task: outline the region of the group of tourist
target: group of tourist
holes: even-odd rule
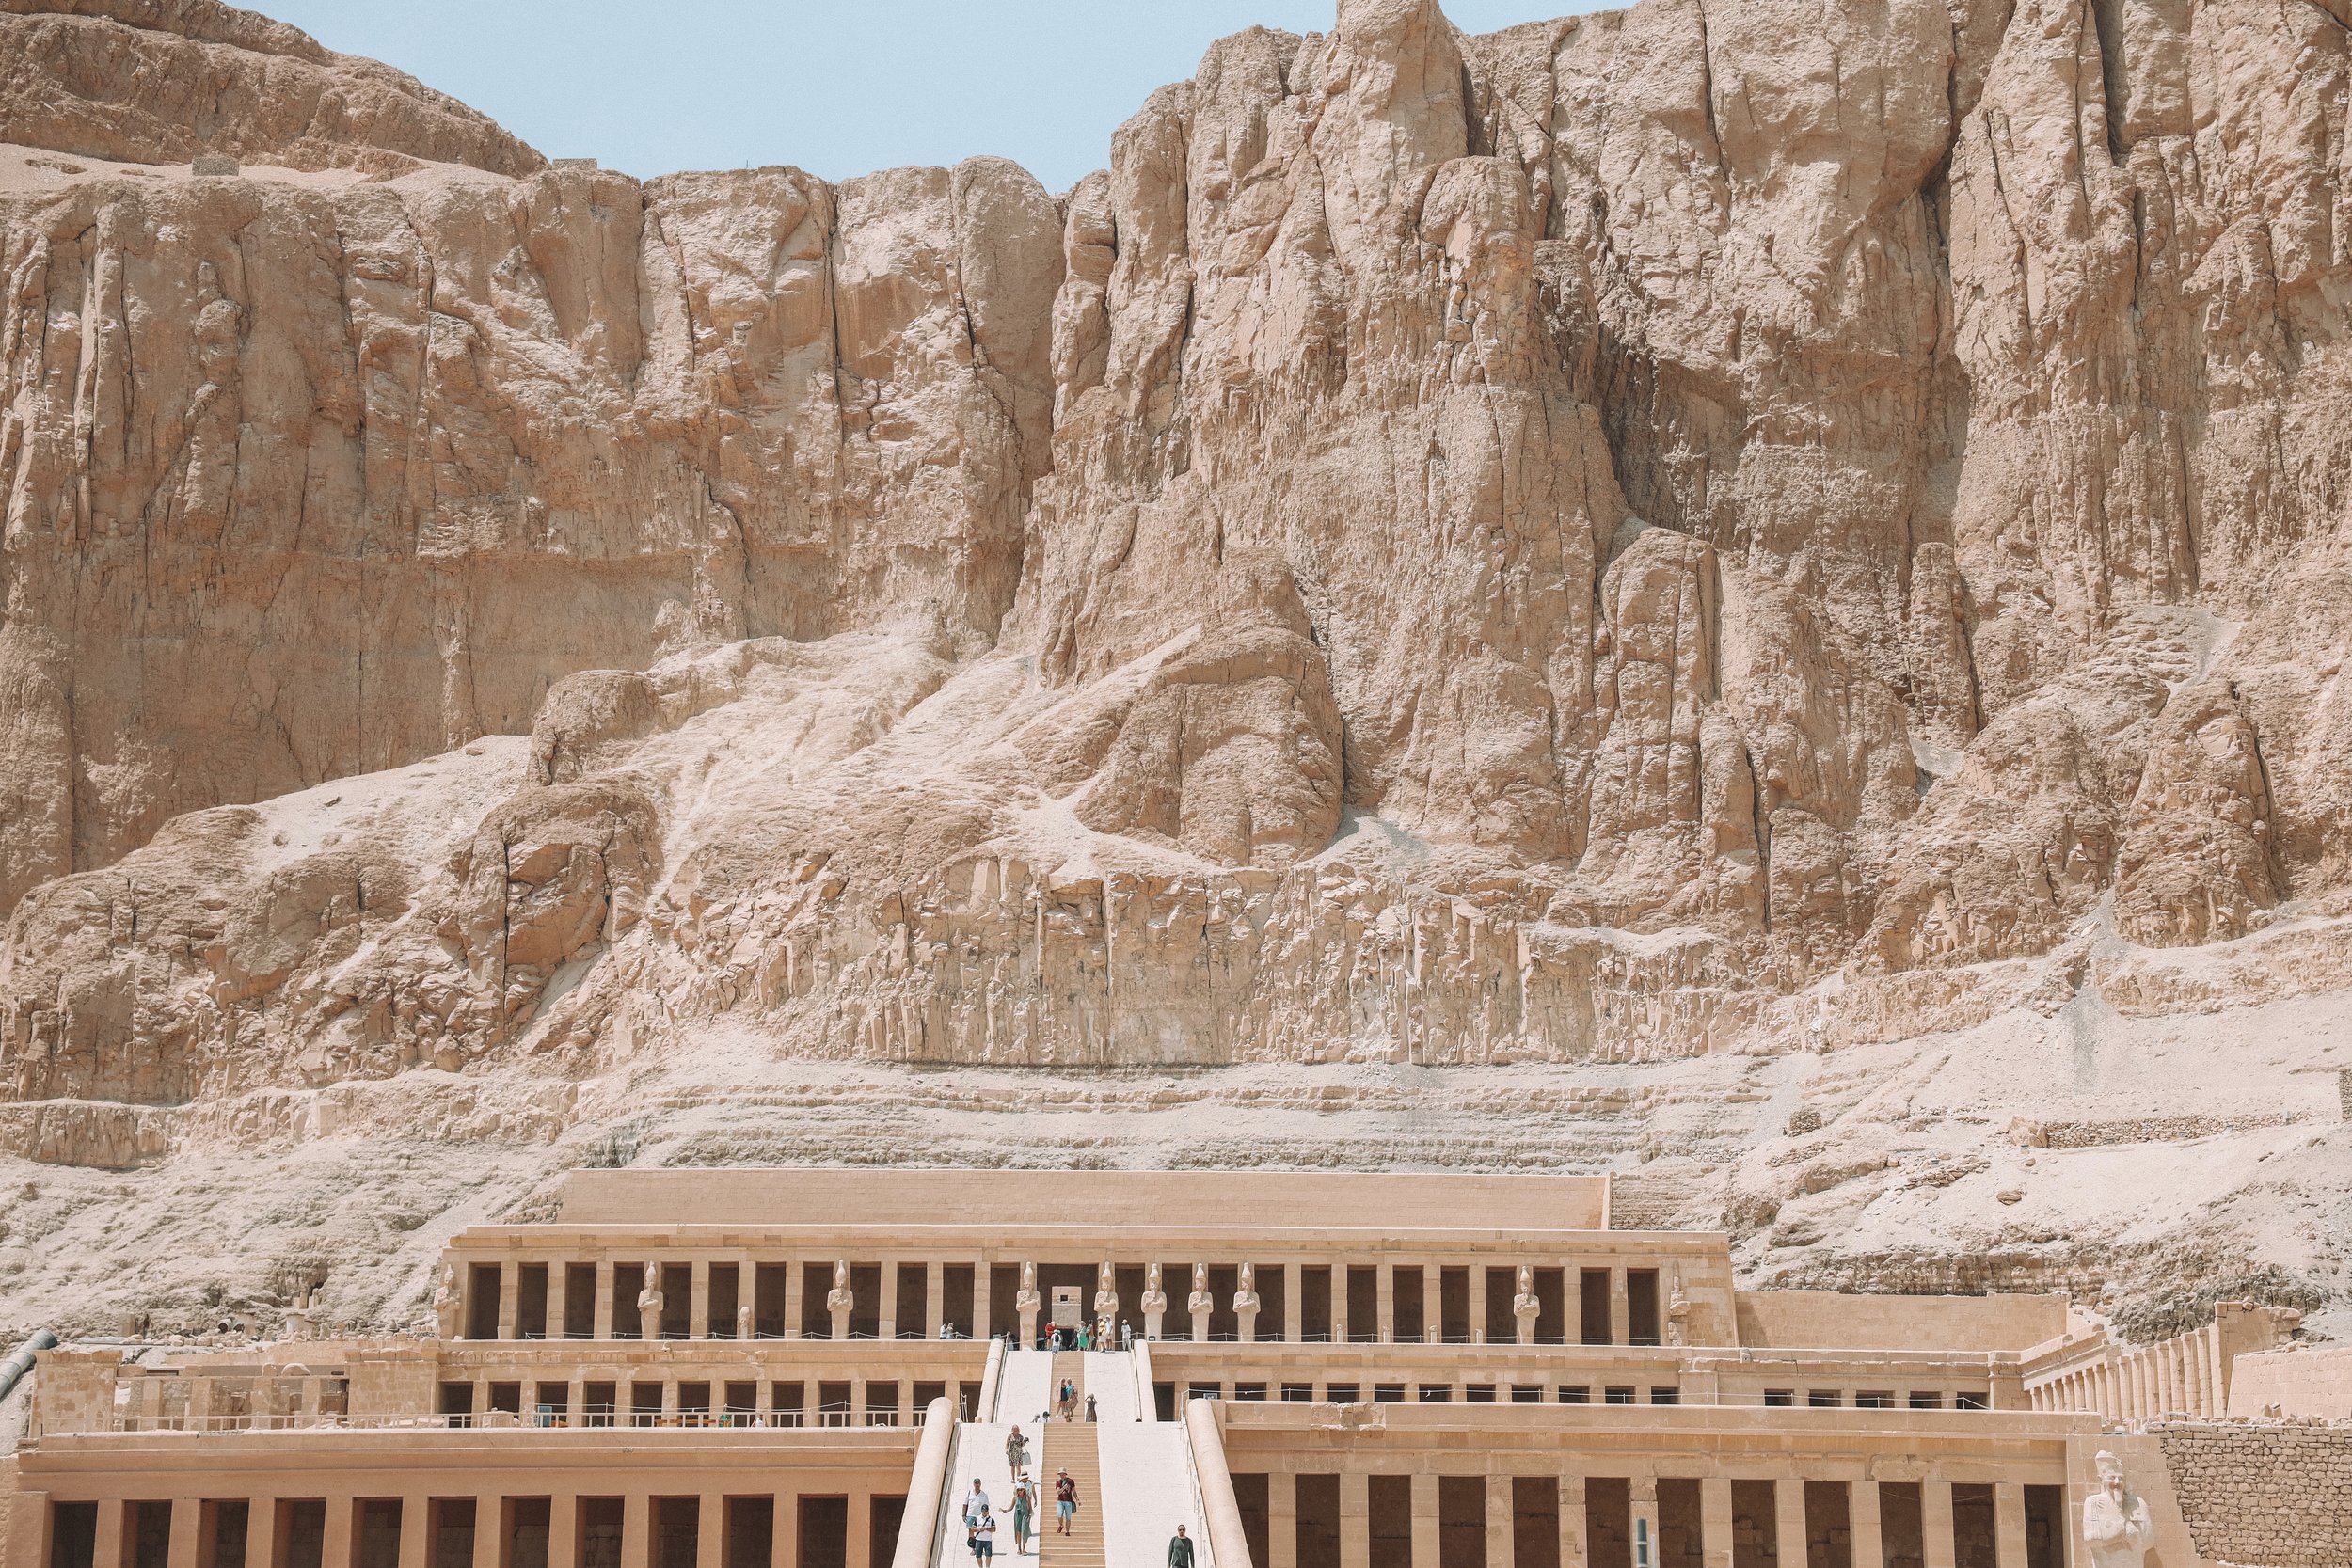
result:
[[[1114,1332],[1110,1320],[1104,1316],[1093,1323],[1070,1326],[1052,1324],[1038,1337],[1036,1349],[1058,1352],[1072,1350],[1103,1352],[1133,1350],[1134,1341],[1132,1325],[1122,1319]]]
[[[1007,1439],[1007,1454],[1014,1480],[1009,1510],[1014,1556],[1031,1555],[1037,1491],[1026,1470],[1028,1458],[1025,1440],[1017,1426]],[[986,1565],[993,1558],[996,1526],[992,1502],[981,1481],[976,1478],[963,1504],[963,1517],[967,1532],[967,1546],[976,1563]],[[1065,1467],[1058,1471],[1055,1485],[1057,1533],[1068,1535],[1079,1502],[1076,1483]]]

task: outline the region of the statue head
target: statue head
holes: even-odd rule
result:
[[[1254,1265],[1246,1261],[1238,1267],[1238,1288],[1241,1292],[1247,1293],[1254,1291]]]
[[[1114,1289],[1115,1273],[1113,1264],[1106,1260],[1100,1265],[1098,1272],[1098,1289],[1107,1291]]]
[[[2103,1488],[2111,1497],[2121,1498],[2126,1490],[2121,1462],[2113,1452],[2103,1449],[2097,1453],[2094,1464]]]
[[[1021,1266],[1020,1280],[1022,1289],[1025,1291],[1034,1291],[1036,1287],[1036,1265],[1032,1262],[1025,1262]]]
[[[1158,1291],[1162,1289],[1163,1270],[1161,1263],[1153,1262],[1149,1264],[1147,1270],[1148,1289],[1152,1291]]]
[[[834,1266],[833,1278],[834,1289],[847,1289],[850,1283],[850,1268],[848,1260],[836,1260]]]
[[[1520,1264],[1517,1271],[1518,1284],[1518,1291],[1521,1294],[1533,1294],[1533,1277],[1532,1265]]]
[[[1208,1272],[1206,1263],[1196,1262],[1193,1266],[1193,1287],[1196,1291],[1205,1291],[1208,1287]]]

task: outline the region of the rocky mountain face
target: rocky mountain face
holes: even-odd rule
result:
[[[26,1304],[61,1278],[35,1243],[139,1208],[205,1225],[226,1157],[278,1160],[288,1182],[407,1192],[340,1229],[297,1204],[224,1252],[220,1280],[333,1253],[357,1314],[394,1313],[416,1280],[359,1261],[581,1157],[1096,1159],[1621,1164],[1659,1222],[1731,1225],[1758,1275],[1851,1284],[2161,1281],[2190,1248],[2216,1287],[2258,1276],[2320,1305],[2351,1219],[2352,568],[2341,517],[2352,459],[2346,20],[2340,0],[1675,0],[1466,38],[1427,0],[1343,0],[1329,34],[1233,36],[1119,130],[1105,169],[1057,197],[998,159],[827,183],[788,166],[637,180],[538,154],[414,81],[211,0],[0,0],[0,573],[1,1143],[65,1188],[0,1251],[0,1292]],[[99,1294],[182,1290],[142,1263]],[[381,1148],[452,1148],[429,1178]]]

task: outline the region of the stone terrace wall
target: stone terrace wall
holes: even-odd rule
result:
[[[2249,1568],[2338,1568],[2352,1561],[2352,1426],[2230,1425],[2160,1422],[2148,1429],[2162,1444],[2185,1523],[2201,1558]]]

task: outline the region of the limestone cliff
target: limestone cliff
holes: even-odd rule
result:
[[[8,481],[0,656],[0,1072],[10,1148],[188,1192],[205,1150],[298,1150],[358,1131],[540,1151],[487,1183],[511,1198],[591,1139],[647,1140],[679,1158],[886,1155],[882,1110],[833,1134],[697,1122],[714,1103],[919,1104],[925,1066],[1027,1109],[1116,1090],[1095,1069],[1223,1069],[1198,1095],[1356,1118],[1343,1148],[1277,1117],[1261,1132],[1297,1160],[1645,1163],[1660,1215],[1739,1228],[1755,1269],[1811,1279],[2137,1278],[2192,1238],[2219,1272],[2273,1267],[2332,1289],[2352,1168],[2337,1095],[2352,964],[2352,748],[2345,745],[2352,261],[2338,215],[2352,38],[2334,10],[2250,0],[1678,0],[1465,38],[1426,0],[1343,0],[1329,34],[1234,36],[1120,128],[1106,168],[1057,197],[999,160],[826,183],[789,167],[635,180],[542,159],[461,104],[208,0],[0,0],[0,473]],[[2098,1180],[2164,1184],[2179,1212],[2036,1210],[2070,1147],[2125,1151]],[[1200,1121],[1127,1136],[1136,1157],[1244,1159]],[[1025,1159],[1116,1136],[957,1132]],[[2282,1154],[2312,1206],[2270,1199]]]

